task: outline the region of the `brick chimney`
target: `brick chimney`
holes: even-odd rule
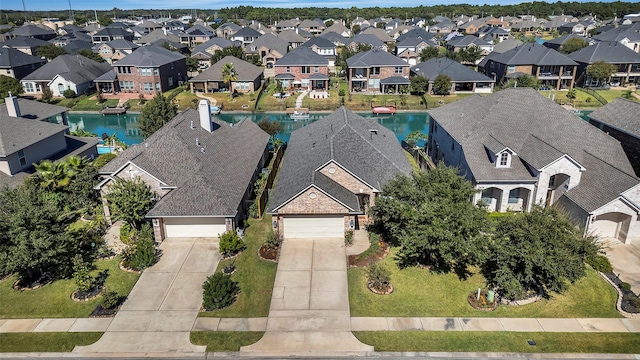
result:
[[[211,115],[210,105],[207,99],[202,99],[199,103],[198,109],[201,127],[207,131],[212,133],[213,129]]]
[[[13,96],[12,96],[11,92],[9,92],[9,96],[5,99],[5,103],[7,108],[7,112],[9,116],[14,117],[21,117],[21,113],[17,97]]]

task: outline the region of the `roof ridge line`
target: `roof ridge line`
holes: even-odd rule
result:
[[[583,150],[584,152],[593,157],[597,159],[608,166],[617,170],[634,180],[640,179],[636,176],[632,174],[628,173],[624,170],[617,167],[604,160],[592,153],[587,150]]]

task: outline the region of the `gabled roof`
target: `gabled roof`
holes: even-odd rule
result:
[[[183,59],[185,59],[185,56],[177,52],[171,51],[158,46],[145,46],[137,49],[117,62],[117,66],[142,66],[157,67]]]
[[[118,49],[127,50],[133,50],[139,48],[139,45],[137,45],[132,42],[125,39],[116,39],[111,41],[103,43],[104,44],[105,44],[113,49],[120,50]]]
[[[605,124],[623,131],[640,139],[640,103],[621,98],[618,98],[613,101],[589,114],[589,118]]]
[[[137,40],[137,43],[144,44],[148,44],[153,43],[159,40],[164,40],[174,42],[179,42],[180,38],[176,35],[168,31],[165,32],[163,29],[157,29],[153,31]]]
[[[585,168],[581,182],[590,180],[594,169],[590,168],[590,153],[595,153],[606,163],[624,173],[633,174],[633,170],[619,142],[575,115],[569,112],[532,89],[518,88],[509,88],[484,97],[475,95],[445,106],[429,111],[431,118],[436,122],[462,146],[465,159],[476,181],[497,181],[504,180],[532,181],[536,179],[528,170],[524,163],[539,169],[566,155]],[[511,167],[498,169],[489,160],[483,145],[489,133],[506,146],[518,153],[518,161],[512,160]],[[602,183],[600,187],[590,188],[594,192],[599,192],[601,188],[608,187],[607,183]]]
[[[236,33],[231,36],[234,37],[259,37],[263,34],[254,29],[250,27],[244,27],[236,32]]]
[[[15,36],[23,36],[27,37],[40,36],[50,36],[54,37],[56,35],[54,31],[50,29],[31,24],[25,24],[20,27],[15,29],[11,33]]]
[[[332,42],[322,37],[315,37],[300,45],[306,47],[311,47],[315,45],[316,47],[321,48],[326,48],[335,49],[336,45]]]
[[[251,48],[255,46],[257,49],[263,47],[267,48],[267,49],[276,51],[282,55],[286,54],[289,46],[288,42],[271,33],[266,33],[255,40],[245,48],[247,53],[252,53]]]
[[[342,35],[332,31],[326,32],[326,31],[321,34],[318,36],[328,40],[335,44],[341,45],[346,43],[350,40]]]
[[[344,41],[345,45],[352,44],[367,44],[377,48],[380,47],[387,46],[379,38],[371,34],[366,34],[360,33],[350,39],[347,39]]]
[[[22,66],[33,64],[39,64],[47,62],[39,57],[27,54],[19,50],[12,48],[4,48],[0,47],[0,68],[5,69],[10,69]]]
[[[514,38],[515,39],[506,39],[494,45],[494,47],[492,53],[503,53],[519,46],[523,44],[523,42],[519,40]]]
[[[219,26],[218,29],[222,29],[227,28],[236,31],[240,30],[242,27],[232,22],[228,22]]]
[[[315,20],[305,19],[297,26],[300,28],[310,28],[315,27],[324,29],[325,28],[325,24],[317,21]]]
[[[397,41],[392,38],[382,29],[377,28],[373,27],[369,27],[359,33],[360,34],[368,34],[376,36],[379,40],[385,43]]]
[[[15,48],[23,48],[27,47],[34,48],[45,45],[49,45],[50,43],[46,41],[35,38],[28,37],[24,36],[18,36],[7,40],[0,45],[7,46]]]
[[[435,80],[438,75],[443,74],[449,76],[453,82],[495,82],[495,80],[473,70],[451,59],[444,57],[437,58],[432,58],[424,62],[415,65],[411,67],[411,72],[423,76],[431,81]]]
[[[640,42],[640,33],[634,31],[627,28],[614,28],[610,30],[602,33],[598,35],[593,38],[594,40],[603,41],[620,41],[626,38],[630,41],[635,42]]]
[[[285,20],[278,22],[275,26],[275,27],[280,28],[284,28],[289,27],[293,28],[296,27],[296,23],[295,23],[291,20]]]
[[[482,46],[491,46],[492,43],[472,35],[467,35],[465,36],[455,37],[449,40],[447,44],[448,46],[457,47],[465,47],[473,45]]]
[[[570,54],[569,57],[575,61],[580,63],[591,64],[595,62],[602,61],[609,63],[617,64],[640,63],[640,54],[617,42],[613,41],[602,41],[592,45],[581,49]]]
[[[291,30],[287,30],[280,32],[278,35],[279,38],[288,42],[289,43],[303,43],[308,40],[302,36],[295,31]]]
[[[124,28],[118,27],[105,27],[93,35],[94,36],[107,36],[111,37],[116,36],[129,37],[133,37],[133,33],[132,33],[128,31]]]
[[[347,66],[351,68],[352,67],[360,67],[383,66],[409,66],[409,64],[403,60],[387,52],[377,49],[373,49],[368,51],[359,53],[347,59]]]
[[[428,46],[432,46],[433,44],[426,41],[419,37],[410,37],[406,38],[402,39],[404,40],[396,42],[396,47],[413,47],[417,46],[422,43],[426,44]]]
[[[99,171],[104,174],[111,174],[131,163],[147,172],[167,185],[177,187],[161,199],[148,213],[146,217],[183,216],[234,216],[250,183],[269,140],[269,136],[251,121],[244,120],[232,126],[214,117],[214,131],[211,133],[201,128],[198,110],[188,109],[175,117],[141,144],[131,146]],[[200,145],[196,146],[196,138]],[[200,148],[206,148],[203,153]]]
[[[22,79],[22,81],[51,81],[55,76],[60,75],[67,80],[77,84],[81,84],[92,81],[107,72],[111,69],[111,65],[106,63],[100,63],[80,55],[60,55]]]
[[[196,24],[189,28],[184,31],[184,33],[189,35],[192,36],[216,36],[210,30],[205,27],[201,25]]]
[[[412,169],[395,135],[388,129],[381,125],[374,119],[366,119],[342,107],[331,114],[313,123],[294,131],[291,135],[279,178],[270,200],[270,212],[275,211],[309,186],[314,186],[328,193],[348,206],[357,211],[357,199],[354,194],[317,171],[322,166],[332,161],[337,163],[358,178],[375,189],[379,190],[398,173],[410,174]]]
[[[260,67],[252,64],[232,56],[226,56],[189,81],[190,82],[215,81],[222,81],[222,69],[225,64],[229,63],[233,64],[237,74],[237,81],[253,81],[261,75],[264,70]]]
[[[569,40],[576,38],[580,39],[588,43],[589,39],[586,38],[575,34],[566,34],[559,37],[555,38],[554,39],[545,41],[544,45],[548,44],[563,45]]]
[[[206,52],[207,49],[215,45],[219,46],[220,48],[224,48],[233,46],[232,42],[226,39],[227,38],[217,37],[212,37],[211,39],[197,46],[193,49],[192,54],[194,54],[202,52]]]
[[[345,25],[340,22],[336,21],[330,26],[325,29],[322,33],[323,34],[331,32],[334,32],[340,34],[347,32],[345,33],[350,33],[350,31]]]
[[[506,65],[529,65],[548,66],[571,65],[578,65],[572,59],[552,49],[543,46],[535,42],[529,42],[507,51],[501,54],[496,54],[495,56],[491,56],[491,60]]]
[[[77,54],[78,51],[88,49],[92,49],[93,45],[95,45],[88,41],[80,40],[71,40],[63,47],[67,52],[69,54]]]
[[[323,56],[318,54],[312,50],[308,48],[304,47],[299,47],[286,54],[275,62],[274,66],[312,66],[316,65],[321,66],[328,66],[328,60]]]
[[[410,38],[420,38],[426,41],[431,39],[435,37],[435,34],[429,32],[422,28],[415,28],[399,36],[396,40],[398,42],[404,41],[405,39]]]
[[[41,121],[62,113],[68,110],[68,108],[55,105],[47,104],[42,102],[34,101],[22,98],[18,98],[18,102],[21,112],[21,117],[25,119],[37,120]],[[0,104],[0,116],[8,116],[6,105],[6,103]]]

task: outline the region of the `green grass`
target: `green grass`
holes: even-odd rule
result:
[[[418,351],[441,352],[514,352],[531,353],[535,352],[544,353],[640,353],[640,333],[552,333],[538,332],[534,333],[518,332],[465,332],[423,331],[377,331],[375,332],[354,332],[355,336],[364,343],[374,346],[375,351]],[[527,338],[536,341],[536,346],[527,345]]]
[[[367,289],[365,271],[361,268],[348,269],[349,293],[351,316],[432,317],[549,317],[568,318],[572,317],[609,318],[620,317],[615,308],[617,296],[615,290],[594,271],[588,268],[587,276],[579,280],[563,294],[556,294],[549,300],[544,299],[532,304],[521,306],[499,306],[494,312],[484,312],[473,309],[467,302],[466,298],[469,293],[480,287],[485,287],[485,279],[479,274],[474,274],[465,280],[461,280],[454,274],[434,274],[425,269],[414,267],[398,269],[393,258],[398,249],[393,247],[390,253],[381,263],[391,271],[391,281],[394,287],[394,293],[383,296],[374,294]]]
[[[17,291],[11,288],[17,277],[12,276],[0,283],[0,297],[2,305],[0,309],[0,318],[65,318],[88,317],[100,302],[102,297],[85,302],[74,302],[70,297],[73,291],[77,289],[73,279],[58,280],[34,290]],[[121,271],[118,267],[119,257],[108,260],[96,261],[97,269],[95,273],[104,269],[109,269],[109,276],[106,282],[107,290],[115,291],[122,295],[128,295],[139,277],[139,274]]]
[[[404,151],[407,158],[412,166],[413,170],[418,172],[420,171],[420,167],[413,156],[407,151]]]
[[[78,111],[98,111],[102,110],[104,106],[114,107],[117,106],[119,99],[111,99],[105,100],[105,104],[99,104],[94,96],[89,97],[87,96],[81,96],[75,99],[77,99],[71,110]]]
[[[273,262],[261,260],[256,253],[265,240],[271,226],[271,216],[266,215],[261,219],[249,219],[249,226],[246,230],[244,239],[247,247],[236,259],[223,260],[219,263],[217,271],[221,271],[224,266],[233,262],[238,270],[232,275],[232,279],[239,282],[241,291],[236,302],[227,308],[215,311],[201,312],[198,316],[209,317],[264,317],[268,316],[277,264]]]
[[[95,332],[90,332],[84,333],[81,332],[77,333],[0,333],[0,352],[71,352],[75,346],[80,346],[93,344],[101,337],[103,333]]]
[[[196,345],[207,345],[206,352],[227,351],[238,351],[242,345],[243,346],[254,344],[262,338],[264,332],[238,332],[199,331],[195,332],[190,332],[190,338],[191,342]]]

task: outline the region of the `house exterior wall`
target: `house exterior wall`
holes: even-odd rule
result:
[[[473,180],[471,171],[466,161],[462,147],[439,125],[435,119],[430,118],[429,123],[429,130],[427,146],[427,153],[434,163],[442,161],[449,166],[459,167],[461,175],[465,176],[469,180]]]
[[[4,158],[0,158],[0,170],[10,175],[12,175],[32,166],[33,163],[36,163],[66,149],[66,140],[64,135],[64,130],[38,142],[23,149],[24,154],[25,164],[21,166],[18,151]]]
[[[14,67],[2,70],[2,75],[15,78],[19,80],[31,73],[42,66],[48,62],[44,61],[43,62]]]
[[[143,66],[137,67],[131,65],[131,73],[118,72],[119,67],[116,62],[113,66],[116,73],[117,73],[119,82],[129,81],[133,81],[133,90],[126,90],[121,86],[122,91],[148,94],[153,95],[157,94],[156,84],[160,83],[161,92],[167,91],[178,86],[180,81],[185,81],[186,77],[186,59],[181,59],[158,67],[158,75],[142,75],[138,68],[150,68]],[[145,91],[144,87],[144,83],[151,83],[153,86],[151,91]]]
[[[114,177],[120,178],[124,180],[130,180],[134,178],[138,178],[147,184],[151,189],[154,192],[161,198],[171,191],[170,189],[162,189],[163,184],[151,176],[141,168],[134,164],[130,163],[118,172],[113,174],[113,178]]]
[[[545,204],[547,195],[549,188],[548,184],[551,176],[559,174],[564,174],[570,177],[568,183],[557,186],[551,203],[554,203],[565,192],[579,184],[581,177],[581,172],[579,167],[574,163],[564,157],[543,168],[538,175],[538,185],[534,203],[539,204]]]
[[[346,207],[340,204],[322,192],[313,187],[311,187],[302,193],[278,210],[278,215],[297,214],[346,214],[350,211]],[[312,199],[310,195],[312,193],[316,194],[315,198]]]
[[[628,217],[625,216],[628,222],[630,216],[630,221],[628,229],[625,228],[626,234],[624,241],[627,244],[640,241],[640,216],[636,210],[631,208],[630,206],[618,198],[614,201],[598,209],[592,213],[592,219],[600,215],[612,214],[617,213],[628,215]],[[628,193],[632,196],[638,196],[633,200],[637,201],[640,200],[640,195],[637,189]],[[587,228],[587,232],[590,232],[591,228]],[[619,221],[623,219],[618,219]]]
[[[309,65],[310,69],[310,73],[302,73],[303,66],[288,66],[290,72],[287,72],[287,66],[277,65],[279,66],[274,66],[275,76],[279,74],[289,74],[295,77],[293,81],[301,81],[306,80],[310,81],[307,87],[310,91],[312,84],[311,80],[308,80],[310,76],[317,73],[327,75],[328,77],[329,71],[327,65],[322,65],[318,66],[318,73],[314,72],[315,65]]]
[[[640,176],[640,138],[629,135],[629,134],[616,129],[592,119],[590,119],[590,123],[608,134],[620,142],[637,176]]]
[[[59,97],[63,96],[64,90],[71,89],[77,94],[81,94],[85,90],[91,85],[91,83],[77,84],[74,83],[65,79],[61,76],[56,76],[50,84],[49,87],[52,92],[54,96],[59,96]],[[60,90],[62,86],[63,91]]]
[[[367,185],[342,168],[332,161],[319,170],[319,172],[325,175],[337,183],[341,185],[350,191],[355,194],[364,194],[369,195],[369,206],[373,206],[375,201],[375,196],[376,192],[368,185]]]

